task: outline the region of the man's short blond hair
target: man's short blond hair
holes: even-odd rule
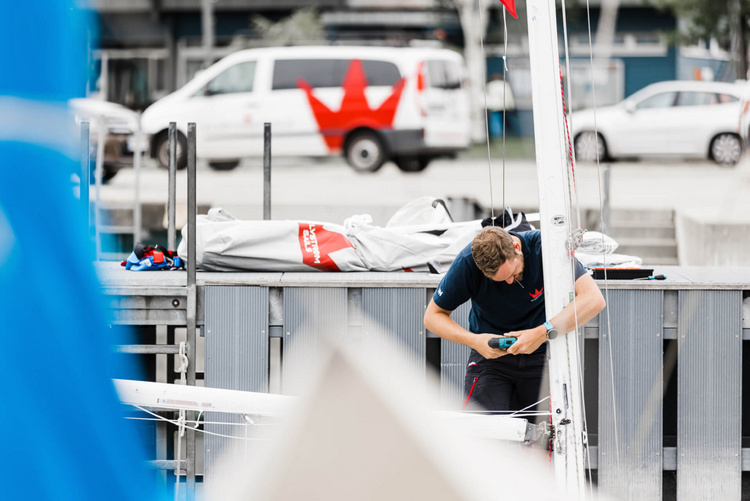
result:
[[[488,226],[481,231],[473,240],[471,248],[474,261],[482,273],[489,278],[494,277],[500,267],[507,261],[517,256],[512,237],[508,232],[501,228],[492,226]]]

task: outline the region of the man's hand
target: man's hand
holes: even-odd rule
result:
[[[493,359],[501,357],[508,354],[510,350],[490,348],[488,344],[490,339],[501,337],[505,337],[495,334],[478,334],[473,336],[474,338],[473,343],[471,347],[474,349],[486,359]]]
[[[507,353],[514,355],[523,354],[528,354],[532,353],[542,345],[546,340],[546,329],[543,324],[535,328],[526,330],[510,332],[505,335],[517,337],[517,341],[512,346],[507,349]]]

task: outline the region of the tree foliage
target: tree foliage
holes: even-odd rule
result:
[[[289,45],[314,41],[326,40],[326,30],[319,20],[316,8],[304,8],[296,11],[290,16],[277,22],[274,22],[262,16],[258,15],[254,16],[252,20],[253,28],[260,33],[263,39],[272,43],[282,45]]]
[[[686,22],[678,33],[680,41],[692,43],[701,40],[717,39],[723,47],[729,47],[733,20],[730,16],[731,0],[648,0],[651,4],[659,8],[672,11],[676,16]],[[750,0],[738,0],[743,27],[747,28],[747,21],[750,16]]]

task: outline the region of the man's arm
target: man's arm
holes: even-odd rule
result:
[[[502,337],[491,334],[475,334],[468,331],[460,326],[450,317],[451,311],[440,308],[432,299],[426,310],[424,317],[424,326],[429,330],[436,334],[440,337],[449,341],[465,345],[477,351],[484,357],[489,359],[501,357],[509,352],[507,350],[493,349],[488,346],[489,339],[496,337]]]
[[[554,317],[550,321],[560,333],[567,333],[573,330],[577,326],[583,326],[604,309],[606,303],[598,287],[590,275],[584,274],[575,281],[575,301],[570,303],[559,313]],[[508,335],[516,336],[519,340],[506,350],[512,354],[526,354],[534,351],[546,341],[546,329],[543,324],[532,329],[508,333]]]

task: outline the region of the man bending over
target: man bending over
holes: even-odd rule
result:
[[[486,227],[475,238],[471,244],[461,251],[442,280],[427,309],[424,318],[425,327],[444,339],[471,347],[464,384],[465,404],[471,401],[491,411],[521,410],[538,401],[548,340],[560,333],[571,332],[577,325],[582,326],[605,308],[605,302],[598,287],[576,258],[575,263],[575,299],[550,320],[546,318],[544,298],[544,281],[542,265],[541,232],[537,230],[520,233],[509,232],[497,227]],[[472,300],[468,332],[450,318],[451,312],[468,300]],[[487,344],[491,338],[513,335],[518,340],[507,349],[493,349]]]

